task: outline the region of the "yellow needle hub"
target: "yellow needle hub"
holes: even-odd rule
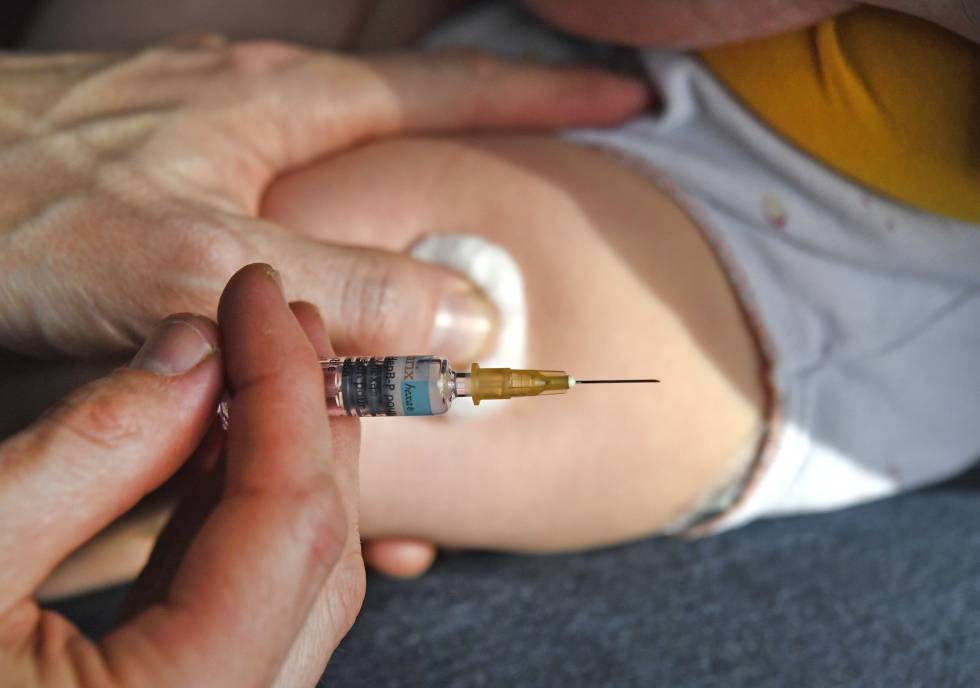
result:
[[[567,392],[576,382],[565,371],[530,370],[503,368],[480,368],[477,363],[472,363],[470,383],[472,388],[471,396],[475,405],[486,399],[509,399],[513,397],[525,397],[552,394],[561,394]]]

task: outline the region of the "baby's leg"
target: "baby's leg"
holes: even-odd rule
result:
[[[362,530],[366,537],[417,536],[451,546],[496,547],[539,550],[587,546],[643,535],[663,527],[742,474],[758,440],[765,403],[760,356],[730,286],[699,230],[664,193],[645,179],[602,154],[548,138],[489,137],[469,140],[423,139],[377,143],[294,174],[278,183],[266,198],[265,214],[289,227],[327,240],[402,249],[431,232],[479,234],[507,249],[522,268],[526,284],[529,322],[529,365],[565,369],[580,377],[660,377],[659,386],[582,387],[563,397],[484,402],[477,417],[365,419],[362,423]]]

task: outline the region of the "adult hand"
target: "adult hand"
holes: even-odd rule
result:
[[[442,355],[463,356],[486,333],[487,307],[468,283],[445,270],[383,252],[327,245],[255,218],[265,188],[277,174],[359,141],[392,132],[491,126],[526,127],[611,122],[640,109],[646,96],[637,83],[590,69],[562,70],[513,65],[473,54],[422,54],[358,59],[272,43],[229,44],[209,37],[148,49],[133,55],[74,54],[0,57],[0,327],[0,348],[30,354],[108,355],[132,351],[164,314],[181,310],[213,315],[221,288],[236,268],[260,259],[282,267],[288,297],[314,302],[327,317],[335,346],[347,353],[437,349]]]
[[[266,266],[248,266],[233,278],[221,298],[219,317],[227,384],[233,395],[226,453],[219,432],[207,433],[223,382],[217,330],[209,320],[195,316],[174,316],[158,327],[130,366],[83,388],[31,427],[0,446],[0,647],[0,673],[6,685],[157,686],[312,685],[359,609],[365,583],[357,533],[357,420],[327,418],[321,372],[311,338],[328,347],[322,325],[311,306],[299,306],[295,317]],[[192,491],[178,508],[135,588],[126,620],[98,645],[81,636],[65,619],[39,608],[31,597],[36,587],[62,557],[179,468],[194,450]]]

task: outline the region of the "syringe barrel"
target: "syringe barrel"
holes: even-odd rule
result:
[[[455,395],[454,374],[446,359],[429,355],[413,356],[363,357],[332,358],[321,361],[323,371],[328,412],[333,415],[378,416],[406,416],[439,415],[447,412]]]

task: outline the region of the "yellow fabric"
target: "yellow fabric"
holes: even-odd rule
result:
[[[980,222],[980,48],[957,35],[923,21],[884,10],[865,8],[828,19],[813,27],[775,37],[700,51],[704,63],[742,102],[776,132],[818,160],[867,187],[906,204],[957,219]]]

